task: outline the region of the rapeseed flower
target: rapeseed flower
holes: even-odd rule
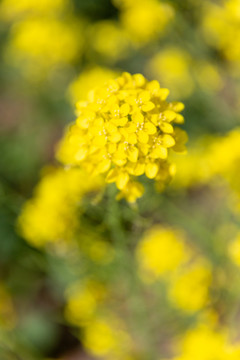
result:
[[[50,0],[52,1],[46,0],[35,1],[29,0],[21,0],[17,1],[13,0],[2,0],[0,6],[0,18],[9,21],[28,16],[34,16],[57,15],[55,14],[66,10],[72,4],[70,0]]]
[[[63,21],[50,17],[30,17],[24,21],[16,23],[12,28],[10,34],[9,42],[6,47],[5,54],[6,61],[15,66],[21,69],[22,73],[28,78],[38,81],[52,73],[57,69],[73,63],[82,53],[83,45],[83,37],[78,35],[82,33],[82,23],[73,19],[70,21]]]
[[[83,196],[90,192],[97,191],[101,188],[102,184],[101,180],[96,178],[91,178],[86,183],[85,179],[86,175],[81,169],[74,169],[54,168],[43,176],[36,188],[32,199],[28,200],[24,205],[22,212],[19,218],[19,225],[20,231],[26,240],[35,246],[40,247],[50,242],[61,242],[68,241],[76,228],[78,224],[78,212]]]
[[[192,60],[189,54],[183,50],[179,48],[173,46],[160,51],[152,57],[148,63],[147,67],[147,71],[168,87],[172,89],[172,95],[182,99],[189,97],[192,93],[194,89],[194,84],[192,75],[189,70],[192,64]]]
[[[131,38],[131,40],[137,44],[141,44],[157,39],[164,31],[168,23],[170,22],[174,15],[174,10],[171,5],[155,0],[140,0],[136,1],[128,0],[115,0],[114,2],[120,9],[120,20],[124,29],[125,29]]]
[[[194,261],[189,265],[181,269],[174,275],[169,283],[169,297],[173,304],[187,312],[193,312],[201,310],[207,303],[209,299],[209,288],[211,284],[212,277],[210,264],[205,260],[199,259]]]
[[[71,166],[82,166],[90,175],[105,174],[106,183],[115,183],[120,192],[120,196],[126,197],[128,201],[134,202],[143,192],[143,186],[137,181],[138,177],[145,174],[149,179],[154,179],[162,184],[166,182],[166,172],[171,176],[172,169],[168,161],[169,149],[179,153],[185,150],[184,144],[187,140],[186,133],[175,125],[184,121],[183,116],[178,113],[184,108],[183,103],[173,102],[169,103],[166,101],[169,91],[161,87],[157,81],[148,82],[141,74],[130,75],[129,73],[125,73],[115,80],[108,81],[105,85],[89,93],[88,101],[77,102],[77,120],[67,131],[65,136],[60,144],[57,156],[60,161]]]
[[[239,44],[240,38],[240,9],[239,0],[228,0],[224,1],[220,1],[218,4],[213,2],[206,2],[204,9],[202,24],[204,34],[208,43],[215,48],[217,48],[223,55],[232,65],[233,74],[239,75],[240,67],[239,68],[240,50]]]
[[[188,260],[189,252],[186,246],[183,234],[178,230],[173,230],[169,228],[161,226],[155,226],[146,233],[138,244],[136,251],[136,256],[138,261],[141,278],[152,281],[170,274],[169,273],[175,270],[182,264]]]
[[[71,324],[79,326],[86,326],[93,318],[96,314],[98,307],[104,300],[106,296],[107,292],[106,287],[101,283],[92,280],[88,280],[80,284],[78,283],[70,286],[66,291],[67,303],[65,310],[65,317]]]
[[[110,316],[97,316],[84,328],[84,332],[82,341],[84,346],[89,353],[95,356],[104,358],[105,359],[124,359],[129,350],[131,346],[131,339],[129,335],[125,330],[121,320],[112,315]]]
[[[209,324],[199,324],[197,327],[190,330],[186,333],[182,340],[180,345],[181,351],[181,355],[173,358],[173,360],[213,360],[235,360],[239,359],[240,354],[239,350],[239,344],[232,345],[229,341],[227,332],[224,330],[218,330],[214,328]]]

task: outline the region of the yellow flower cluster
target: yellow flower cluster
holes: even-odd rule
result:
[[[194,256],[193,250],[187,246],[186,241],[181,231],[161,226],[155,226],[148,231],[143,237],[136,248],[136,257],[138,262],[141,278],[145,281],[150,282],[155,281],[160,279],[167,280],[168,292],[169,299],[173,305],[187,312],[195,312],[203,309],[207,302],[209,297],[209,288],[211,284],[211,269],[209,263],[201,257]]]
[[[121,360],[125,359],[131,347],[131,340],[129,335],[124,329],[122,322],[114,316],[98,316],[85,327],[84,331],[83,340],[83,344],[87,351],[92,355],[106,359],[112,359]]]
[[[86,326],[96,316],[97,308],[105,299],[107,292],[106,287],[102,284],[98,282],[92,280],[88,280],[84,283],[79,283],[75,284],[68,288],[66,292],[67,304],[65,310],[65,315],[67,320],[71,323],[78,326]]]
[[[169,46],[161,50],[151,57],[146,66],[146,72],[157,79],[168,87],[172,89],[171,94],[181,99],[185,99],[192,95],[196,87],[200,87],[204,92],[216,92],[220,90],[223,84],[218,68],[212,62],[197,59],[192,57],[192,55],[181,48],[176,46]]]
[[[202,259],[198,259],[191,264],[187,266],[180,269],[173,277],[170,281],[169,286],[169,298],[173,304],[180,308],[186,312],[195,312],[200,310],[204,308],[209,300],[209,287],[210,287],[212,278],[210,265]]]
[[[181,348],[181,355],[174,358],[173,360],[227,360],[238,360],[240,356],[240,348],[239,344],[231,344],[228,339],[228,334],[224,331],[215,330],[211,325],[201,324],[197,327],[192,329],[187,332],[182,341],[180,346]]]
[[[214,47],[221,51],[227,60],[231,61],[235,65],[239,76],[239,71],[240,49],[239,45],[240,39],[240,7],[239,0],[222,0],[219,4],[212,2],[206,2],[204,14],[203,19],[203,31],[206,37],[206,40]]]
[[[143,43],[154,40],[161,34],[174,15],[174,9],[168,4],[155,0],[115,0],[114,2],[120,9],[120,20],[124,29],[126,30],[133,41],[137,43]]]
[[[185,187],[191,186],[197,184],[203,184],[209,182],[215,175],[220,175],[227,179],[234,189],[240,192],[239,186],[235,176],[235,171],[238,165],[240,158],[240,149],[239,145],[240,139],[240,130],[236,128],[224,136],[214,137],[201,139],[191,148],[186,156],[176,160],[178,167],[181,169],[176,176],[174,185]],[[192,164],[199,164],[192,172]]]
[[[77,103],[77,111],[78,117],[74,125],[69,128],[59,147],[58,157],[63,163],[74,166],[81,165],[90,175],[106,174],[105,179],[107,183],[115,183],[120,192],[119,197],[125,197],[128,201],[133,202],[143,194],[143,186],[135,179],[144,174],[150,179],[154,179],[160,183],[164,183],[173,173],[173,167],[168,161],[169,148],[179,153],[185,150],[184,144],[187,139],[186,133],[175,125],[184,121],[183,116],[178,113],[184,108],[182,103],[173,102],[169,103],[166,101],[169,91],[161,87],[157,81],[148,82],[141,74],[130,75],[129,73],[124,73],[118,79],[109,81],[102,87],[90,92],[88,101]]]
[[[82,26],[77,23],[65,21],[59,21],[59,19],[35,17],[34,18],[30,18],[16,24],[12,30],[9,43],[5,54],[8,62],[19,67],[20,66],[25,75],[37,80],[50,71],[53,71],[55,66],[62,66],[72,62],[75,58],[81,54],[83,43],[83,38],[81,37],[76,38],[76,33],[81,33]]]
[[[188,252],[183,235],[178,231],[174,231],[170,228],[166,228],[161,226],[155,226],[145,233],[145,234],[138,244],[136,251],[136,255],[139,265],[141,275],[145,278],[150,280],[159,278],[168,275],[172,271],[176,270],[181,264],[188,260]]]
[[[6,20],[15,20],[16,18],[20,18],[24,16],[41,15],[45,15],[54,14],[61,11],[66,10],[70,4],[69,0],[50,0],[52,1],[44,0],[37,1],[27,0],[21,0],[17,1],[13,0],[2,0],[0,6],[0,18]]]
[[[153,56],[148,64],[148,71],[152,74],[162,82],[168,87],[173,89],[172,91],[174,96],[182,98],[186,98],[192,93],[194,86],[193,79],[191,74],[189,70],[191,62],[191,59],[188,53],[183,50],[176,47],[169,47]]]
[[[45,174],[42,178],[35,191],[33,198],[26,202],[19,218],[19,224],[20,230],[26,240],[35,246],[40,247],[49,242],[60,242],[69,240],[78,223],[77,209],[80,207],[82,197],[88,193],[99,190],[102,185],[102,181],[98,178],[92,178],[85,182],[86,174],[81,169],[73,169],[55,168]]]

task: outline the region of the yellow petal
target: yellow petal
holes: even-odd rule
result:
[[[150,135],[152,135],[156,133],[156,127],[152,123],[148,121],[149,122],[146,122],[144,126],[144,130]]]
[[[125,103],[126,104],[123,104],[120,108],[120,112],[123,117],[124,117],[129,114],[130,110],[130,106],[129,105]]]
[[[128,152],[128,159],[132,162],[136,162],[138,158],[138,150],[137,148],[133,146],[134,147],[129,147]]]
[[[143,87],[145,85],[146,81],[146,80],[142,74],[134,74],[133,77],[133,79],[137,87]]]
[[[166,159],[168,155],[168,153],[167,149],[162,146],[157,146],[150,154],[151,157],[155,159],[159,159],[158,158],[162,159]]]
[[[154,179],[152,178],[156,177],[159,167],[158,166],[156,163],[149,163],[146,165],[145,172],[146,176],[151,179]]]
[[[151,96],[150,92],[145,90],[146,91],[141,91],[138,97],[139,101],[142,103],[144,103],[149,102],[149,101],[151,97]]]
[[[117,188],[120,190],[124,189],[124,188],[129,180],[129,176],[128,173],[124,172],[120,172],[120,173],[117,178],[116,183]]]
[[[168,134],[164,134],[162,137],[162,145],[168,148],[169,147],[171,147],[175,145],[175,140],[172,136]]]
[[[111,160],[109,159],[104,159],[103,161],[98,164],[97,169],[99,173],[103,173],[109,170],[109,169],[111,165]]]
[[[94,137],[93,141],[93,145],[101,147],[105,145],[107,141],[106,136],[104,135],[100,135],[95,137]]]
[[[177,112],[181,112],[184,108],[185,107],[183,103],[179,102],[172,102],[168,105],[170,105],[173,111]]]
[[[137,163],[135,169],[134,168],[134,173],[136,176],[140,176],[140,175],[144,174],[145,168],[145,164],[143,163]]]
[[[138,138],[140,142],[146,144],[148,142],[149,138],[148,134],[144,131],[139,131],[138,134]]]
[[[105,180],[108,184],[109,183],[115,182],[119,173],[117,169],[115,168],[114,168],[110,170],[107,175]]]
[[[80,148],[77,153],[76,152],[75,158],[77,161],[81,161],[86,157],[87,153],[87,148]]]
[[[128,135],[127,140],[130,144],[136,144],[137,142],[137,137],[135,133],[132,133]]]
[[[149,101],[150,102],[145,103],[147,104],[142,105],[142,110],[146,112],[148,112],[155,108],[155,107],[154,103]]]
[[[113,143],[116,143],[120,141],[122,136],[121,135],[119,132],[114,132],[116,133],[111,133],[113,134],[109,135],[109,141]]]
[[[165,122],[161,122],[160,125],[159,124],[161,130],[165,133],[169,133],[169,134],[173,133],[173,127],[170,123],[163,121]]]
[[[140,124],[144,122],[144,118],[143,114],[139,111],[137,113],[136,111],[133,115],[132,113],[132,120],[136,123],[140,123]]]
[[[174,111],[170,110],[165,110],[163,113],[164,117],[169,121],[171,122],[172,121],[176,118],[177,115]]]

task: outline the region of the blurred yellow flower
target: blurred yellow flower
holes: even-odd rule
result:
[[[229,254],[233,262],[238,266],[240,266],[240,233],[239,233],[234,240],[230,243],[229,248]]]
[[[38,80],[44,78],[58,67],[70,64],[78,57],[82,55],[83,41],[83,37],[81,36],[82,25],[74,21],[67,22],[51,18],[46,18],[30,18],[24,21],[15,24],[11,31],[8,45],[5,51],[5,57],[7,62],[21,69],[24,75],[34,80]]]
[[[84,283],[78,283],[73,285],[68,288],[66,292],[67,304],[65,310],[65,316],[68,321],[73,324],[79,326],[86,326],[90,322],[91,322],[97,311],[98,306],[103,302],[106,296],[107,291],[104,285],[98,282],[92,280],[88,280]]]
[[[208,324],[200,324],[194,329],[189,330],[183,338],[181,345],[181,355],[174,358],[173,360],[226,360],[235,360],[239,359],[240,352],[239,351],[239,345],[233,345],[229,344],[227,335],[225,331],[218,331],[213,328]]]
[[[136,255],[139,265],[140,275],[142,278],[150,281],[155,280],[161,277],[169,275],[169,272],[176,270],[179,266],[188,260],[189,252],[186,246],[183,234],[178,230],[173,230],[173,229],[161,226],[156,226],[147,231],[146,233],[138,244],[136,250]]]
[[[120,20],[124,29],[127,31],[132,41],[140,44],[157,39],[165,29],[167,25],[174,16],[174,10],[169,4],[165,3],[155,0],[140,0],[136,1],[120,0],[114,0],[115,4],[120,8]]]
[[[204,34],[207,42],[214,47],[221,51],[225,58],[233,64],[237,68],[233,69],[233,74],[236,70],[236,74],[239,75],[240,69],[240,49],[239,45],[240,39],[240,7],[239,0],[227,0],[225,1],[220,1],[220,4],[212,2],[206,2],[203,15],[202,25]]]
[[[49,242],[68,241],[78,225],[78,218],[77,213],[83,196],[88,193],[93,191],[97,191],[101,188],[102,184],[101,180],[96,178],[91,178],[86,183],[86,175],[81,169],[73,169],[55,168],[43,176],[35,191],[33,198],[26,202],[19,218],[19,224],[20,230],[25,239],[35,246],[41,247]]]
[[[71,0],[41,0],[37,1],[27,0],[17,0],[19,1],[11,0],[2,0],[0,4],[0,18],[6,20],[15,20],[16,18],[20,18],[28,16],[38,15],[42,16],[43,15],[55,15],[60,12],[69,8],[72,4]]]
[[[194,88],[194,83],[189,68],[191,64],[191,59],[188,53],[181,49],[176,47],[170,47],[161,51],[152,57],[149,62],[147,66],[147,71],[150,75],[155,77],[159,80],[161,84],[171,89],[171,93],[172,93],[174,97],[182,99],[189,97],[192,93]]]
[[[112,316],[108,317],[97,317],[93,320],[86,326],[84,330],[83,343],[84,347],[94,356],[102,357],[105,359],[124,359],[124,357],[128,351],[131,345],[131,340],[129,336],[123,328],[122,322],[118,319]]]
[[[209,287],[210,287],[212,278],[211,273],[211,268],[207,261],[202,259],[198,259],[189,265],[181,269],[174,275],[169,284],[169,297],[173,304],[187,312],[193,312],[201,310],[207,303],[209,299]]]
[[[163,165],[167,163],[169,148],[179,153],[185,150],[184,144],[187,139],[185,132],[174,125],[174,123],[181,123],[185,120],[179,113],[184,107],[182,103],[167,103],[166,98],[169,91],[161,87],[157,81],[148,82],[141,74],[130,75],[129,73],[123,73],[123,75],[115,80],[108,81],[105,85],[89,93],[88,101],[77,103],[78,117],[75,124],[70,127],[60,145],[57,157],[64,163],[70,165],[82,165],[90,175],[105,174],[106,183],[114,183],[121,192],[119,196],[125,196],[128,201],[134,201],[143,194],[143,187],[136,181],[137,177],[144,174],[149,178],[162,182],[162,167],[165,174],[168,167]]]

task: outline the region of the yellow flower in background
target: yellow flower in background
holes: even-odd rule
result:
[[[88,95],[89,91],[93,89],[103,85],[106,81],[116,77],[120,74],[117,71],[110,68],[95,66],[90,68],[84,69],[80,74],[77,79],[76,79],[70,84],[68,92],[71,102],[75,104],[79,99],[86,99]]]
[[[129,50],[130,40],[125,30],[120,27],[119,23],[111,20],[105,20],[96,23],[92,25],[89,29],[90,41],[90,49],[94,51],[97,55],[103,58],[108,63],[112,63],[113,61],[121,59],[129,55]]]
[[[230,243],[229,248],[229,253],[230,257],[234,263],[238,266],[240,266],[240,233],[238,233],[238,234],[234,240]]]
[[[188,260],[189,252],[186,246],[184,237],[181,231],[161,226],[155,226],[148,231],[139,242],[136,249],[136,255],[138,262],[140,272],[140,276],[144,279],[151,281],[169,275],[169,273],[175,270],[182,264]]]
[[[228,61],[232,62],[233,67],[232,72],[239,76],[240,66],[240,49],[239,45],[240,39],[240,7],[239,0],[225,0],[227,1],[222,1],[218,4],[211,2],[206,2],[203,14],[202,26],[205,37],[207,42],[212,46],[218,49],[225,57]]]
[[[188,153],[186,156],[175,159],[177,166],[179,169],[174,180],[173,185],[179,187],[187,187],[199,184],[203,184],[208,182],[217,175],[220,175],[229,182],[235,191],[240,192],[238,177],[236,177],[236,173],[240,159],[240,149],[239,145],[240,141],[240,132],[239,128],[236,128],[223,136],[206,136],[195,141],[195,145],[190,146]],[[193,169],[193,163],[194,165],[194,172]]]
[[[93,318],[96,314],[98,307],[104,300],[106,296],[107,291],[104,285],[98,282],[92,280],[88,280],[84,283],[78,283],[70,286],[66,291],[67,304],[65,310],[65,317],[71,324],[79,326],[85,326],[91,322]]]
[[[93,178],[86,180],[86,173],[79,169],[74,169],[54,168],[44,175],[36,188],[32,199],[28,200],[23,207],[22,212],[19,218],[19,223],[20,231],[26,240],[35,246],[40,247],[49,242],[56,242],[69,241],[78,224],[78,210],[84,195],[99,190],[102,186],[102,181],[98,178]]]
[[[55,14],[64,11],[62,10],[66,11],[72,4],[71,0],[41,0],[37,1],[27,0],[17,0],[19,1],[11,0],[2,0],[0,4],[0,18],[9,21],[28,16],[38,15],[42,16],[43,15],[57,15]]]
[[[144,174],[149,178],[162,182],[162,167],[165,174],[168,167],[164,166],[168,161],[168,154],[171,149],[176,152],[181,152],[185,149],[184,144],[187,139],[185,132],[174,125],[183,123],[184,119],[179,113],[184,107],[182,103],[173,102],[169,103],[166,101],[169,91],[161,87],[157,81],[148,82],[141,74],[130,75],[129,73],[124,73],[120,78],[108,81],[105,85],[89,93],[89,100],[77,103],[78,119],[67,131],[65,136],[60,144],[57,156],[63,163],[74,166],[81,165],[90,175],[105,174],[106,183],[114,183],[121,192],[119,196],[126,196],[129,201],[134,201],[142,195],[143,189],[137,181],[137,177]]]
[[[191,58],[188,53],[181,49],[176,47],[170,47],[161,51],[152,57],[147,66],[147,72],[152,76],[158,79],[160,83],[167,87],[172,89],[171,91],[173,96],[179,98],[183,99],[189,97],[192,93],[194,89],[194,84],[192,76],[189,70],[191,63]]]
[[[209,324],[200,324],[195,328],[189,330],[183,338],[180,345],[181,351],[181,355],[173,358],[173,360],[227,360],[235,360],[239,359],[240,352],[239,351],[239,344],[231,345],[228,340],[228,337],[226,331],[220,330],[216,330]]]
[[[207,303],[209,299],[209,287],[210,287],[212,278],[211,273],[211,269],[210,265],[207,261],[202,259],[199,259],[194,261],[189,265],[179,270],[172,278],[169,284],[169,297],[173,304],[187,312],[193,312],[201,310]]]
[[[145,43],[157,39],[164,31],[167,25],[174,16],[174,9],[168,4],[155,0],[140,0],[136,1],[116,0],[113,2],[119,7],[120,11],[120,21],[123,27],[128,33],[132,41],[138,44]]]
[[[124,329],[122,322],[118,318],[111,316],[106,317],[100,316],[93,320],[85,327],[84,331],[83,340],[83,344],[87,351],[94,356],[101,357],[105,359],[124,359],[129,350],[131,346],[131,340],[129,335]]]
[[[30,18],[22,22],[16,23],[12,28],[8,45],[5,51],[5,58],[7,62],[21,69],[24,75],[34,80],[38,80],[44,78],[59,67],[71,64],[78,57],[82,55],[83,42],[82,31],[82,24],[74,20],[70,21],[61,21],[56,19],[43,17],[39,18]]]

